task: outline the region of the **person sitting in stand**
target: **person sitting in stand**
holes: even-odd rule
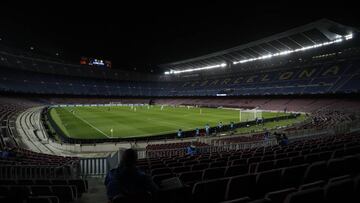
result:
[[[104,183],[106,187],[109,203],[116,202],[151,202],[156,194],[158,190],[158,188],[151,178],[142,172],[136,167],[137,157],[137,151],[132,149],[128,149],[123,152],[120,163],[117,168],[110,170],[105,179]]]
[[[289,142],[287,137],[284,133],[282,136],[281,142],[280,140],[280,145],[283,146],[284,146],[288,145],[288,141]]]
[[[187,148],[187,154],[190,155],[195,155],[196,153],[196,148],[194,144],[193,143],[192,141],[191,143]]]
[[[281,134],[276,132],[274,132],[274,134],[278,144],[280,144],[282,139],[281,138]]]

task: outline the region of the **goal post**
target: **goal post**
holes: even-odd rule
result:
[[[255,108],[257,109],[239,109],[239,122],[253,121],[254,120],[257,118],[262,118],[262,110]]]

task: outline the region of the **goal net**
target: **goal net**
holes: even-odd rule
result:
[[[239,122],[253,121],[254,120],[258,119],[262,119],[262,111],[258,109],[254,109],[248,110],[249,109],[243,110],[245,109],[240,109],[239,112]]]

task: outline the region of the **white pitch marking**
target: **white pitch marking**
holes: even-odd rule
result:
[[[73,115],[85,123],[91,127],[104,135],[109,138],[113,138],[109,136],[105,133],[90,123],[82,118],[75,114],[73,114]]]

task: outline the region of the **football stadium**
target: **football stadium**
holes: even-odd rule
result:
[[[210,51],[205,54],[154,65],[157,69],[146,72],[116,68],[112,61],[93,57],[79,57],[80,63],[36,53],[36,46],[26,50],[4,45],[0,37],[0,202],[23,203],[142,202],[187,203],[195,202],[227,203],[268,202],[274,203],[317,202],[360,202],[360,56],[359,29],[325,18],[304,24],[294,24],[291,29],[281,30],[267,36],[220,50]]]

